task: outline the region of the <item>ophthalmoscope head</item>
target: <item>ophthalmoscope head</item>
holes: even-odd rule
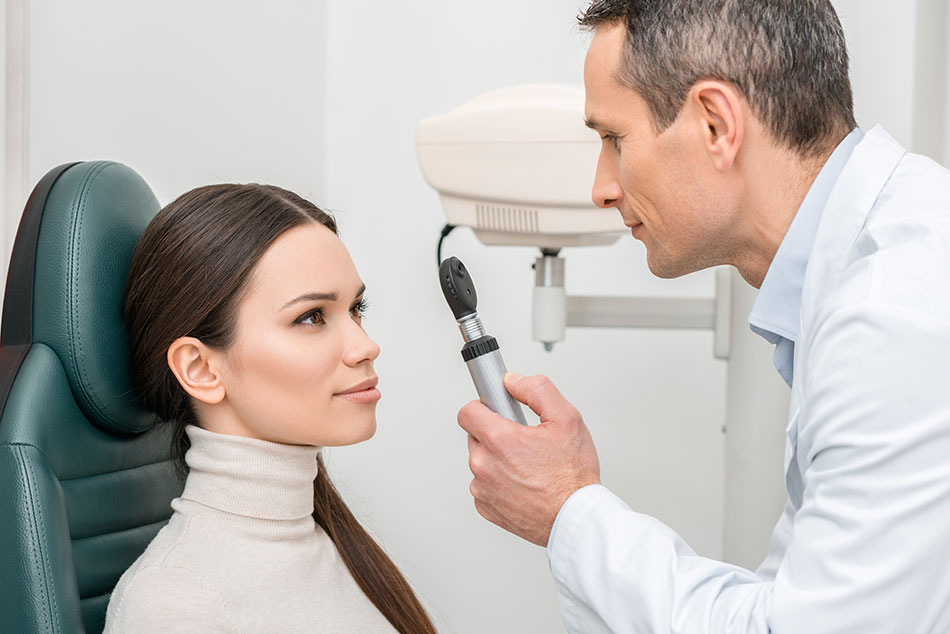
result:
[[[472,279],[463,263],[457,257],[449,257],[440,264],[440,273],[441,287],[446,300],[456,319],[460,320],[467,316],[476,313],[477,297]]]

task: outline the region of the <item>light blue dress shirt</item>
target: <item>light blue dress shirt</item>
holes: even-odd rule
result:
[[[794,348],[799,332],[802,287],[809,257],[822,213],[833,187],[854,149],[864,137],[864,133],[856,128],[841,142],[829,158],[809,190],[793,220],[766,274],[749,317],[750,326],[753,331],[775,345],[773,360],[774,366],[788,385],[792,385]]]

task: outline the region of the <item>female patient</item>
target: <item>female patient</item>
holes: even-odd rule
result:
[[[337,234],[334,220],[308,201],[278,187],[258,185],[213,185],[189,191],[162,210],[146,230],[134,254],[125,303],[125,317],[130,336],[133,372],[144,406],[173,427],[173,451],[186,478],[183,494],[172,502],[173,517],[118,582],[108,607],[105,632],[229,632],[428,633],[436,630],[400,572],[354,518],[327,477],[318,448],[363,442],[376,432],[375,407],[380,396],[373,364],[380,350],[362,329],[364,285]]]

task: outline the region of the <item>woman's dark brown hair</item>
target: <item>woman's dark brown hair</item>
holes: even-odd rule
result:
[[[252,270],[267,249],[284,231],[315,221],[338,233],[334,219],[310,202],[293,193],[274,186],[223,184],[196,188],[163,208],[148,226],[134,252],[125,299],[124,316],[130,339],[132,372],[143,406],[168,424],[174,425],[172,450],[181,474],[185,474],[184,454],[189,445],[184,426],[198,423],[189,398],[168,367],[166,356],[170,343],[182,336],[193,336],[213,349],[224,349],[233,341],[235,316]],[[361,589],[393,626],[404,634],[435,633],[435,628],[402,574],[351,513],[328,477],[322,461],[318,455],[318,474],[314,482],[314,519],[326,531]]]

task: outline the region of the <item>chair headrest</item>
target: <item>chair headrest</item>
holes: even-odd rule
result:
[[[122,317],[122,306],[132,253],[143,231],[160,206],[151,189],[136,172],[118,163],[98,161],[75,164],[65,170],[50,189],[43,212],[36,247],[33,296],[32,341],[49,345],[60,357],[76,400],[85,415],[96,425],[104,430],[126,434],[142,433],[152,427],[153,418],[136,403],[129,369],[127,336]]]

